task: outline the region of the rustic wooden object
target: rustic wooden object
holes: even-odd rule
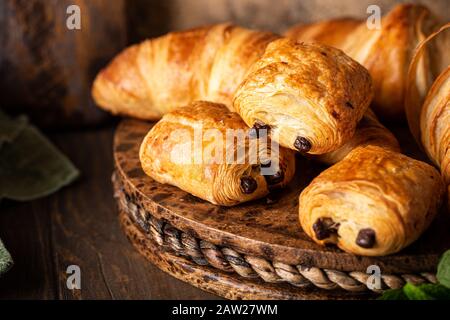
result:
[[[112,196],[111,175],[113,168],[112,144],[114,131],[112,127],[93,130],[57,133],[48,135],[59,149],[69,157],[81,172],[80,178],[73,184],[48,197],[29,202],[0,201],[0,237],[14,258],[15,263],[12,269],[0,278],[0,299],[58,299],[183,299],[217,299],[217,296],[205,292],[170,276],[151,264],[130,245],[120,228],[116,204]],[[69,290],[66,285],[67,267],[74,264],[81,268],[81,290]]]
[[[192,196],[176,187],[159,184],[144,174],[139,163],[138,150],[143,137],[151,127],[150,123],[134,120],[125,120],[118,127],[114,142],[115,178],[115,191],[122,214],[122,222],[128,235],[143,254],[163,270],[196,286],[223,296],[245,298],[245,288],[254,292],[248,297],[271,298],[310,298],[329,297],[330,290],[343,297],[369,291],[366,285],[368,265],[377,265],[381,268],[383,289],[400,287],[407,281],[415,283],[435,282],[434,272],[440,255],[450,243],[450,223],[448,215],[441,214],[429,230],[416,243],[397,254],[384,257],[361,257],[346,253],[334,247],[323,247],[316,244],[305,235],[298,224],[298,194],[321,169],[317,164],[299,158],[297,179],[278,195],[230,208],[216,206]],[[168,250],[189,260],[195,271],[187,275],[180,268],[169,267],[170,254],[158,255],[157,250]],[[205,283],[205,272],[218,279],[214,284]],[[398,135],[409,141],[406,129],[402,129]],[[254,288],[253,277],[263,281]],[[291,286],[288,290],[286,284]]]
[[[0,2],[0,94],[2,98],[1,107],[15,113],[27,112],[35,122],[42,126],[63,128],[98,124],[106,119],[107,114],[95,107],[90,94],[91,84],[98,71],[116,54],[126,46],[126,20],[123,0],[108,1],[108,0],[6,0]],[[70,5],[79,5],[81,15],[81,30],[69,30],[66,25],[66,19],[70,16],[65,12]]]

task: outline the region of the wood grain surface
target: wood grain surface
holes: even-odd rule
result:
[[[72,185],[49,197],[28,203],[20,203],[5,201],[0,203],[0,236],[15,260],[15,265],[0,281],[0,299],[210,299],[218,297],[202,291],[171,277],[152,265],[131,246],[120,228],[116,206],[112,196],[111,175],[113,169],[112,150],[113,127],[91,131],[56,134],[50,136],[61,150],[69,156],[82,173],[81,178]],[[81,281],[82,289],[73,291],[66,288],[66,267],[75,263],[81,267]]]
[[[444,208],[427,232],[415,243],[397,254],[381,257],[364,257],[346,253],[335,247],[323,247],[312,241],[301,229],[298,222],[298,197],[301,191],[322,168],[314,162],[298,158],[296,178],[275,198],[263,199],[232,207],[224,207],[216,206],[195,197],[173,186],[160,184],[144,174],[141,168],[138,155],[141,141],[153,124],[135,120],[124,120],[117,129],[114,144],[114,153],[116,168],[126,193],[130,195],[147,211],[152,213],[156,218],[165,220],[176,228],[219,246],[231,247],[238,252],[292,265],[308,265],[316,267],[344,271],[358,271],[365,272],[369,265],[378,265],[383,273],[412,273],[429,271],[434,272],[441,254],[447,249],[450,242],[450,219]],[[414,147],[412,138],[405,127],[398,130],[397,134],[406,153],[424,156]]]

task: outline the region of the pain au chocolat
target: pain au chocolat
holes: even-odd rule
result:
[[[322,172],[301,193],[299,200],[299,217],[302,228],[313,240],[320,244],[335,244],[344,251],[360,255],[373,256],[382,256],[397,252],[415,241],[428,227],[439,209],[443,197],[444,185],[438,171],[432,166],[378,146],[362,146],[355,149],[341,161]]]
[[[295,159],[293,151],[280,147],[269,139],[264,130],[254,131],[247,127],[238,114],[229,111],[225,105],[202,101],[198,101],[168,113],[152,128],[143,140],[140,150],[140,159],[142,167],[145,173],[159,182],[173,185],[198,197],[217,205],[230,206],[266,196],[273,189],[283,187],[292,179],[295,171]]]

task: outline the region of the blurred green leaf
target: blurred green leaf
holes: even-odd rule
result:
[[[445,286],[438,284],[424,284],[419,286],[419,288],[429,296],[437,300],[450,300],[450,289],[445,287]]]
[[[406,296],[407,296],[408,300],[433,300],[433,297],[432,297],[422,290],[421,288],[410,283],[408,283],[403,287],[403,291]]]
[[[377,299],[379,300],[408,300],[408,298],[404,293],[402,288],[400,289],[392,289],[384,291],[382,295]]]
[[[450,288],[450,250],[447,250],[442,256],[438,265],[437,271],[437,275],[436,276],[440,284],[448,288]]]
[[[4,142],[0,149],[0,199],[5,198],[21,201],[31,200],[48,195],[73,181],[79,175],[79,171],[75,168],[68,158],[65,156],[38,131],[38,129],[30,125],[23,126],[24,117],[16,120],[8,120],[5,115],[1,115],[1,124],[5,124],[9,131],[2,128],[0,135]],[[15,127],[12,122],[16,123]]]

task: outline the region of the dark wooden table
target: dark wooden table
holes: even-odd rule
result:
[[[33,202],[21,203],[6,201],[0,203],[0,236],[15,260],[15,266],[0,281],[0,299],[215,299],[216,297],[175,279],[156,268],[139,255],[128,241],[119,226],[116,206],[113,199],[111,182],[112,164],[112,149],[113,127],[95,130],[55,134],[49,136],[61,150],[69,156],[83,174],[77,182],[53,195]],[[69,265],[78,265],[81,270],[81,290],[69,290],[66,286],[66,270]]]

